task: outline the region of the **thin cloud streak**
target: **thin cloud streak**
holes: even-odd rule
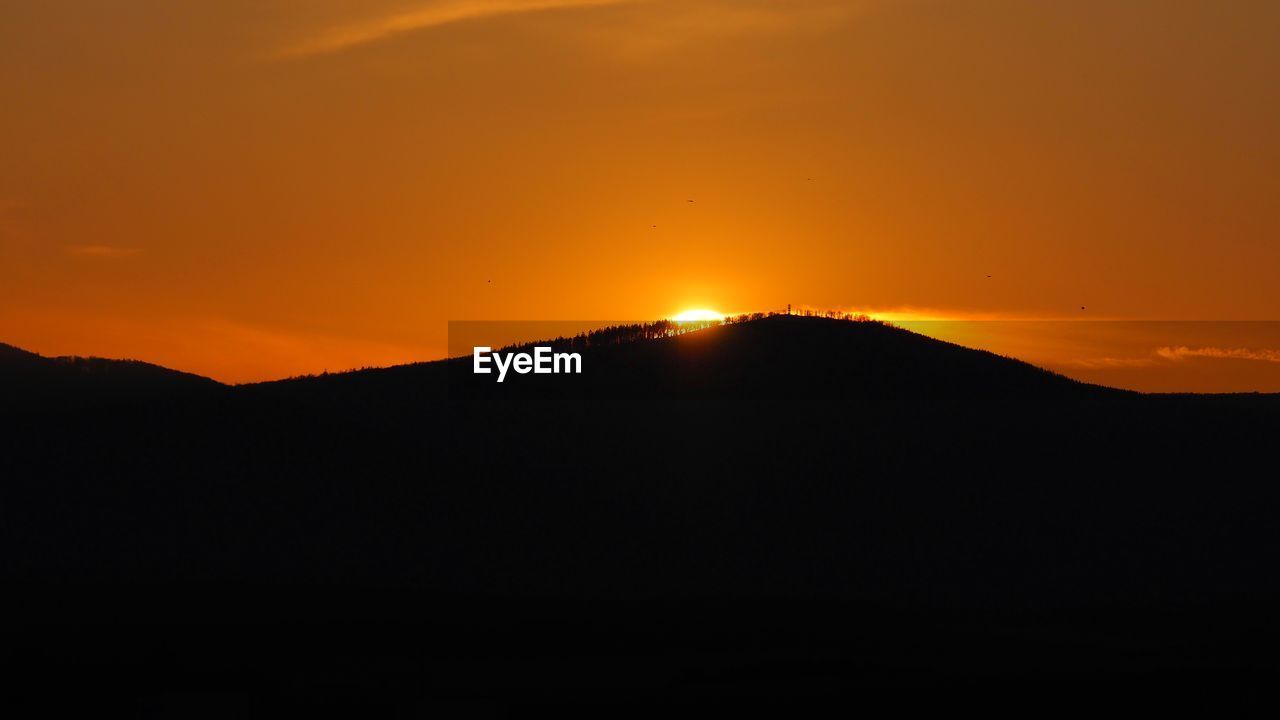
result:
[[[1168,362],[1180,362],[1196,358],[1242,360],[1259,362],[1280,363],[1280,350],[1264,349],[1174,346],[1163,346],[1155,349],[1153,355],[1148,357],[1105,357],[1065,360],[1062,365],[1087,369],[1149,367]]]
[[[1206,347],[1192,348],[1185,346],[1176,347],[1161,347],[1156,350],[1157,355],[1163,358],[1176,361],[1193,358],[1233,359],[1280,363],[1280,350],[1268,349],[1259,349]]]
[[[1070,367],[1085,369],[1143,368],[1155,365],[1157,361],[1153,358],[1139,357],[1099,357],[1097,358],[1071,359],[1063,362],[1062,365]]]
[[[874,319],[894,323],[981,322],[1004,321],[1037,322],[1070,321],[1080,321],[1082,318],[1065,315],[1054,316],[1045,314],[1023,313],[1004,311],[987,311],[956,308],[940,308],[905,305],[898,306],[854,307],[841,310],[849,314],[866,315]],[[1101,317],[1092,317],[1087,321],[1096,321],[1110,319]],[[802,305],[801,310],[807,309],[822,310]]]
[[[281,51],[278,56],[288,60],[335,53],[359,46],[377,42],[407,32],[477,19],[557,9],[617,5],[638,1],[633,0],[465,0],[453,0],[356,24],[337,26]]]

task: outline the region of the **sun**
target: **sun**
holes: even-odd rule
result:
[[[705,309],[690,309],[679,313],[671,319],[677,322],[696,322],[721,321],[724,319],[724,315],[713,310]]]

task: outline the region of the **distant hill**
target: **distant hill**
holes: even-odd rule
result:
[[[189,396],[194,393],[209,393],[225,386],[210,379],[135,360],[111,360],[93,357],[45,357],[0,342],[0,385],[4,390],[4,397],[0,401],[0,410],[47,411],[52,409],[63,410],[126,403],[152,402]]]
[[[341,577],[410,573],[411,565],[362,545],[402,530],[421,541],[438,533],[470,538],[455,557],[431,554],[439,577],[475,592],[523,587],[541,593],[584,592],[606,577],[614,589],[642,585],[650,591],[851,591],[859,586],[848,555],[917,527],[911,566],[924,576],[955,571],[958,552],[975,566],[951,581],[986,594],[981,572],[1009,572],[1040,541],[1066,541],[1076,520],[1118,543],[1128,543],[1164,502],[1181,519],[1159,531],[1185,533],[1208,505],[1189,500],[1199,492],[1273,493],[1272,486],[1223,469],[1242,462],[1280,426],[1280,404],[1274,396],[1147,396],[1083,384],[1011,359],[938,341],[879,323],[779,315],[666,338],[586,347],[582,375],[512,376],[504,384],[472,373],[469,360],[443,361],[236,387],[138,362],[45,358],[5,347],[2,364],[9,395],[27,398],[24,426],[6,434],[19,457],[34,451],[41,471],[74,489],[86,476],[123,478],[127,493],[98,500],[159,512],[165,525],[186,512],[183,567],[219,577]],[[435,518],[428,507],[399,529],[390,518],[435,496],[454,498],[456,510]],[[623,551],[641,537],[683,559],[654,566]],[[463,570],[466,546],[495,559],[517,549],[491,576]],[[1121,553],[1081,566],[1072,554],[1073,572],[1102,572],[1123,585],[1133,576],[1115,565]],[[146,542],[125,565],[146,576],[153,550]],[[599,569],[587,560],[622,553],[648,570],[630,569],[618,559]],[[1144,573],[1168,561],[1180,572],[1189,565],[1164,552],[1146,561]],[[264,554],[256,546],[281,533],[294,538]],[[875,592],[899,592],[903,581],[880,577]],[[541,572],[547,563],[578,569],[566,576]],[[92,407],[74,422],[61,411],[69,407]],[[506,547],[513,532],[539,541]],[[930,581],[933,592],[946,597],[948,583]],[[733,571],[721,561],[731,557],[746,564]],[[113,553],[106,540],[90,554]],[[480,514],[460,527],[464,510]]]
[[[273,603],[289,612],[428,625],[428,644],[488,642],[507,649],[609,637],[623,644],[745,636],[769,649],[819,639],[840,653],[907,616],[918,630],[966,613],[993,627],[1024,621],[1043,631],[1060,622],[1110,636],[1127,632],[1132,617],[1169,617],[1182,634],[1192,618],[1229,617],[1263,624],[1280,592],[1280,487],[1269,474],[1280,424],[1277,396],[1150,396],[1082,384],[1014,360],[941,342],[878,323],[778,316],[659,339],[584,347],[582,375],[516,376],[499,385],[461,359],[228,388],[142,363],[64,362],[3,348],[4,389],[62,398],[81,389],[120,401],[71,417],[36,407],[0,436],[9,471],[0,485],[0,578],[37,595],[68,583],[116,588],[75,611],[132,616],[251,618]]]

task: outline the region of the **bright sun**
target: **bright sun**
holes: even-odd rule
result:
[[[706,309],[690,309],[682,312],[674,316],[672,319],[678,322],[719,321],[724,320],[724,315],[715,311]]]

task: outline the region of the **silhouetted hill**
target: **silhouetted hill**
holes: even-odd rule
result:
[[[0,411],[47,412],[51,410],[64,411],[122,404],[167,402],[188,397],[195,393],[208,393],[222,387],[218,382],[203,377],[135,360],[111,360],[94,357],[45,357],[0,342],[0,384],[4,389],[4,396],[0,403]]]
[[[877,323],[777,316],[667,338],[585,348],[583,375],[512,376],[503,384],[471,373],[469,358],[228,388],[144,363],[47,359],[10,349],[4,366],[28,398],[53,397],[52,411],[27,410],[22,427],[6,433],[16,457],[46,479],[28,500],[52,503],[45,533],[66,522],[66,501],[93,512],[119,505],[137,542],[121,548],[110,513],[85,519],[74,532],[102,539],[88,546],[9,555],[10,569],[137,578],[335,581],[364,577],[400,582],[437,582],[460,592],[599,593],[855,593],[898,603],[930,597],[939,602],[1069,604],[1107,593],[1155,600],[1212,594],[1228,587],[1189,573],[1203,552],[1193,538],[1264,530],[1243,521],[1265,505],[1240,505],[1243,515],[1224,529],[1204,514],[1218,502],[1271,501],[1273,488],[1240,469],[1280,425],[1280,404],[1271,397],[1146,396],[1081,384],[1014,360],[964,348]],[[69,419],[62,410],[77,391],[93,398],[94,411]],[[1168,550],[1150,558],[1102,550],[1153,543]],[[894,577],[869,547],[911,561]],[[1215,573],[1252,555],[1238,553],[1200,569]],[[1271,577],[1241,575],[1233,581],[1272,585]]]
[[[18,596],[45,597],[50,588],[93,583],[95,600],[75,612],[126,617],[306,618],[409,623],[441,654],[482,643],[500,649],[577,647],[586,654],[651,652],[657,643],[720,652],[740,641],[777,663],[783,688],[804,682],[786,652],[815,647],[853,663],[822,672],[863,672],[869,662],[909,675],[936,656],[898,653],[905,639],[929,648],[961,631],[980,643],[1009,642],[1009,627],[1071,640],[1026,641],[980,659],[1001,671],[1085,662],[1097,651],[1141,670],[1171,633],[1188,642],[1219,643],[1224,636],[1205,619],[1229,616],[1257,637],[1272,637],[1268,608],[1280,590],[1274,559],[1280,556],[1280,489],[1267,472],[1280,428],[1280,400],[1274,396],[1149,396],[1081,384],[1017,361],[940,342],[877,323],[779,316],[660,339],[583,347],[582,375],[476,376],[462,359],[198,392],[177,403],[128,402],[81,419],[33,412],[3,437],[10,471],[0,489],[0,573]],[[58,378],[79,370],[18,354],[5,366],[29,363]],[[752,675],[720,666],[719,687],[752,688]],[[950,673],[972,660],[938,654],[929,672]],[[171,388],[203,384],[162,373]],[[474,682],[521,683],[507,675]],[[133,376],[89,374],[96,381]]]

